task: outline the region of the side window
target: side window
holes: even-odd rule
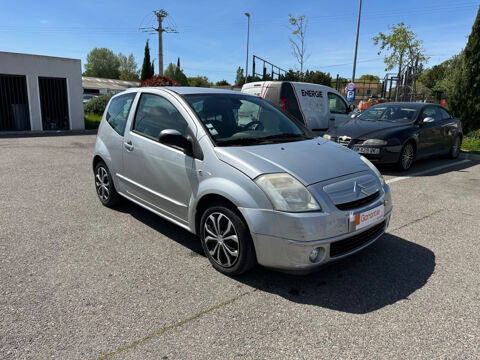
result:
[[[436,107],[431,106],[424,109],[421,115],[421,119],[423,120],[428,117],[431,117],[436,121],[443,119]]]
[[[106,116],[106,120],[119,135],[124,136],[125,128],[131,106],[136,95],[136,93],[129,93],[112,99],[108,108]]]
[[[451,117],[451,115],[444,109],[440,107],[437,110],[439,111],[441,115],[441,119],[443,120],[450,119]]]
[[[188,125],[186,121],[174,106],[167,100],[158,95],[144,93],[141,96],[135,117],[135,121],[133,127],[133,131],[151,138],[157,140],[160,134],[160,132],[166,129],[173,129],[178,131],[186,137]]]
[[[347,106],[346,104],[341,97],[333,93],[328,93],[328,97],[330,113],[342,114],[346,114],[347,112]]]

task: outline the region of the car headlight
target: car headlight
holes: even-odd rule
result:
[[[328,140],[331,140],[331,135],[325,134],[324,133],[323,138],[324,138]]]
[[[316,211],[321,210],[320,206],[307,188],[292,176],[286,173],[275,173],[262,175],[256,178],[255,182],[264,192],[269,199],[276,210],[290,212],[297,212]]]
[[[387,143],[387,141],[386,140],[378,139],[369,139],[365,141],[364,141],[362,145],[370,145],[377,146],[386,145]]]
[[[384,187],[386,183],[382,175],[374,165],[366,158],[362,156],[360,156],[360,159],[375,173],[378,177],[381,183],[382,187]]]

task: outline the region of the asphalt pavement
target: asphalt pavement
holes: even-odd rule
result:
[[[367,249],[307,276],[288,275],[260,268],[238,278],[229,278],[215,271],[204,256],[197,237],[126,201],[116,211],[103,207],[97,199],[94,188],[91,158],[95,136],[0,138],[0,359],[9,359],[329,359],[387,358],[394,359],[480,359],[480,162],[437,158],[421,161],[405,174],[388,167],[380,168],[392,190],[394,210],[388,233]]]

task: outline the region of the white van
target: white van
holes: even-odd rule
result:
[[[272,104],[279,107],[305,124],[311,131],[322,133],[334,126],[340,126],[347,122],[350,118],[349,114],[353,111],[353,105],[348,104],[344,98],[339,92],[332,88],[327,86],[309,83],[282,81],[261,81],[244,84],[241,91],[246,93],[255,95],[263,98]]]

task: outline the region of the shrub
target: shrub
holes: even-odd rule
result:
[[[474,139],[476,140],[480,140],[480,129],[477,129],[479,130],[475,130],[470,132],[465,136],[468,138]]]
[[[140,85],[140,87],[146,87],[165,86],[181,86],[178,82],[172,79],[168,78],[164,76],[156,75],[155,75],[150,78],[143,81]]]
[[[105,109],[109,101],[112,96],[111,94],[106,94],[94,98],[84,105],[84,113],[89,114],[103,115]]]

